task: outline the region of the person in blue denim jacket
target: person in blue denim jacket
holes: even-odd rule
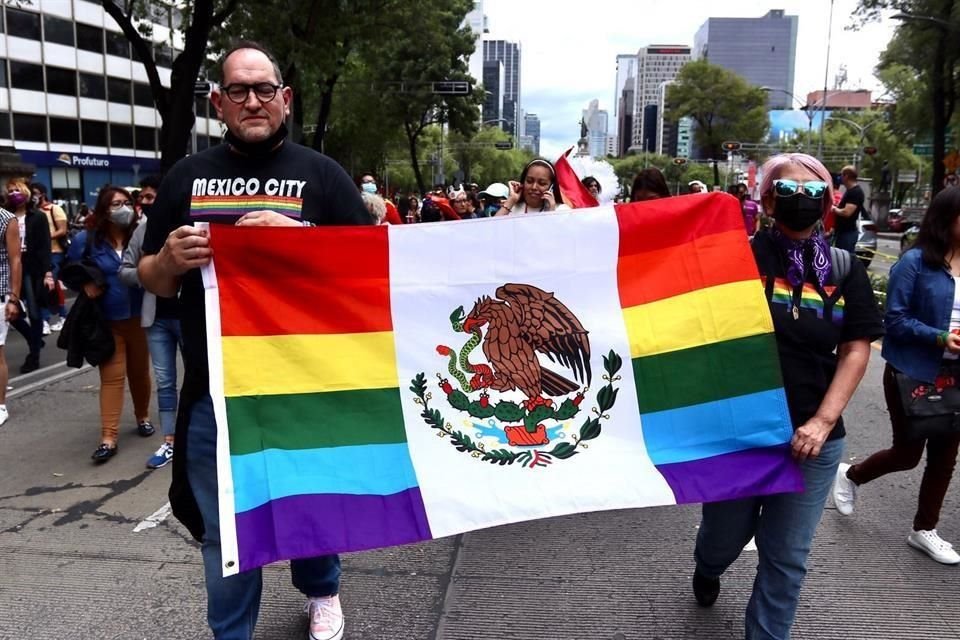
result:
[[[83,292],[88,298],[97,300],[105,317],[109,321],[115,344],[115,354],[106,362],[99,365],[100,381],[101,443],[91,456],[97,464],[105,462],[116,454],[120,418],[123,407],[124,379],[128,379],[136,418],[138,435],[146,437],[152,435],[155,429],[149,419],[149,406],[151,394],[150,364],[146,336],[140,322],[143,291],[140,287],[130,287],[120,281],[119,276],[122,255],[134,231],[136,218],[130,194],[124,189],[113,186],[106,186],[101,189],[86,230],[80,233],[70,247],[67,258],[70,262],[88,259],[94,262],[106,276],[106,287],[100,287],[92,282],[85,283]],[[93,234],[93,242],[87,240],[88,234]]]
[[[944,367],[957,368],[960,351],[960,262],[960,187],[942,190],[932,201],[922,223],[915,247],[906,252],[890,273],[885,321],[887,333],[882,352],[886,365],[883,377],[884,390],[893,430],[892,448],[877,452],[857,465],[840,465],[834,487],[834,498],[838,511],[845,516],[853,513],[858,487],[891,472],[913,469],[919,462],[926,446],[927,462],[920,488],[918,507],[907,543],[943,564],[960,565],[960,556],[950,543],[941,538],[936,529],[942,505],[954,470],[960,443],[960,433],[927,439],[910,437],[909,424],[895,378],[898,371],[918,380],[933,383]]]

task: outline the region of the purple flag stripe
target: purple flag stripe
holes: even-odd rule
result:
[[[313,494],[293,496],[277,499],[254,509],[236,514],[236,528],[241,571],[253,569],[279,560],[302,558],[411,543],[432,538],[419,488],[415,487],[392,495]]]
[[[790,456],[789,444],[772,447],[752,449],[685,462],[657,465],[657,468],[667,481],[674,493],[678,504],[722,501],[760,495],[803,491],[804,486],[801,472]]]

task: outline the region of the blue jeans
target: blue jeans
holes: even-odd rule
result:
[[[179,320],[174,318],[157,318],[151,326],[146,329],[148,344],[157,390],[158,406],[162,435],[172,437],[175,431],[177,404],[177,350],[181,340]]]
[[[855,230],[838,232],[835,235],[835,247],[846,250],[852,253],[855,252],[856,243],[859,237],[859,230],[853,229]]]
[[[216,640],[250,640],[253,636],[259,610],[262,585],[261,569],[255,569],[224,578],[222,574],[216,467],[216,426],[212,402],[209,396],[205,396],[191,407],[186,457],[187,471],[190,485],[203,519],[205,530],[202,549],[207,596],[207,620]],[[332,555],[291,561],[292,584],[308,597],[319,597],[337,594],[339,589],[340,556]]]
[[[701,523],[697,538],[695,556],[698,572],[709,577],[719,577],[737,558],[751,537],[755,537],[758,550],[758,567],[752,594],[746,610],[745,635],[746,640],[787,640],[794,620],[803,580],[806,574],[806,563],[817,526],[821,518],[826,498],[831,489],[844,447],[843,438],[826,442],[817,458],[809,459],[801,465],[805,486],[804,493],[779,494],[703,505]]]

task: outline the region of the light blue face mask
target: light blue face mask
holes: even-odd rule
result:
[[[376,183],[368,182],[361,185],[361,190],[366,193],[371,194],[377,194],[377,187]]]

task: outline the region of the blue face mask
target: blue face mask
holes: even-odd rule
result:
[[[366,193],[371,194],[377,194],[377,187],[376,183],[368,182],[361,185],[361,190]]]

